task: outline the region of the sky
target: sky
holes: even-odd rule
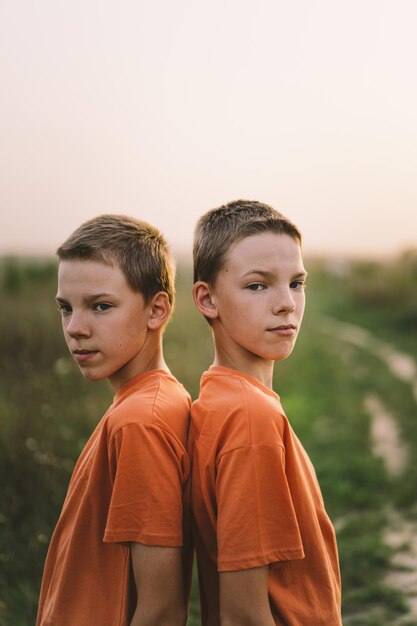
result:
[[[417,244],[417,2],[413,0],[210,0],[71,0],[4,0],[0,5],[0,207],[1,213],[0,254],[53,254],[57,246],[82,222],[101,213],[123,213],[149,221],[163,230],[176,254],[189,256],[195,222],[204,211],[238,198],[257,199],[272,205],[295,222],[304,235],[304,251],[316,254],[373,256],[394,255]]]

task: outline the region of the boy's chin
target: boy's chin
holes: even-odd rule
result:
[[[294,346],[295,345],[292,345],[285,348],[279,350],[273,351],[269,353],[264,355],[259,355],[266,360],[273,361],[280,361],[284,360],[290,356],[293,350]]]
[[[108,377],[107,376],[107,375],[85,369],[85,370],[80,367],[79,368],[81,373],[84,379],[90,382],[94,382],[102,380]]]
[[[276,362],[278,361],[282,361],[286,359],[291,355],[292,351],[292,350],[288,352],[287,352],[284,354],[280,354],[272,359],[272,360]]]

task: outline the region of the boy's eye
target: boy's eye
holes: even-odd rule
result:
[[[300,281],[294,281],[290,283],[290,288],[293,289],[302,289],[306,287],[306,285],[304,281],[298,280]]]
[[[70,306],[70,305],[60,302],[58,302],[57,305],[58,310],[62,313],[60,314],[67,314],[71,312],[72,310]]]
[[[98,303],[94,305],[94,309],[100,312],[103,312],[109,310],[111,307],[111,305],[106,303]]]
[[[265,285],[264,285],[260,283],[253,283],[249,285],[248,284],[247,289],[254,291],[258,291],[262,290],[266,288]]]

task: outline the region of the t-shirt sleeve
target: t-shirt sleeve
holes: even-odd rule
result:
[[[129,424],[117,431],[109,445],[109,460],[113,486],[104,537],[105,542],[137,542],[150,545],[169,546],[182,546],[182,522],[183,518],[182,489],[186,476],[186,454],[180,443],[166,431],[155,425]]]
[[[218,511],[217,523],[218,557],[217,567],[219,571],[232,571],[257,567],[285,560],[304,559],[304,553],[298,524],[285,472],[285,451],[281,445],[249,445],[224,454],[221,458],[217,466],[216,492]]]

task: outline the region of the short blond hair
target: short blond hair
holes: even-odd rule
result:
[[[87,221],[74,231],[70,236],[57,250],[58,260],[89,260],[102,262],[108,265],[118,264],[133,291],[142,293],[146,305],[157,292],[162,291],[167,293],[170,304],[174,305],[175,291],[175,263],[169,251],[167,243],[163,236],[158,229],[147,223],[125,215],[104,214]]]
[[[195,230],[193,252],[194,274],[194,283],[200,280],[214,285],[218,273],[224,263],[231,246],[241,240],[249,236],[265,232],[270,232],[289,235],[301,245],[302,237],[297,227],[289,220],[269,205],[257,201],[241,200],[236,200],[206,212],[199,220]]]

